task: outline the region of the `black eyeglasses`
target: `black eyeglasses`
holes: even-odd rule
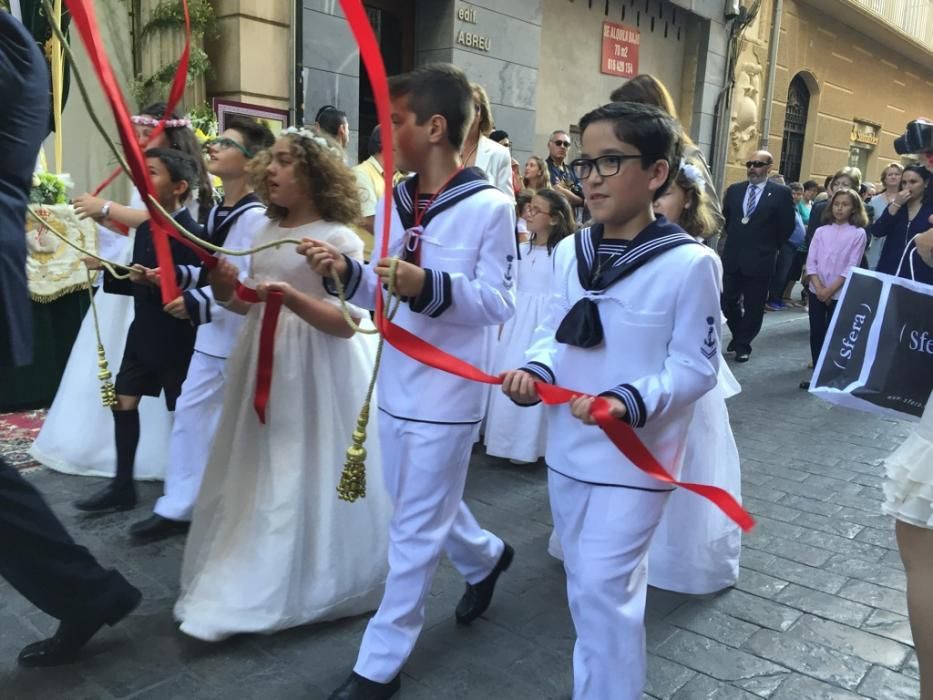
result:
[[[553,142],[556,146],[561,147],[568,147],[572,144],[571,143],[570,141],[560,140],[554,140]]]
[[[583,158],[574,160],[570,164],[571,169],[577,178],[581,180],[586,180],[595,169],[600,177],[610,177],[615,175],[619,172],[624,161],[643,158],[639,155],[607,155],[598,157],[594,159],[587,159]]]
[[[206,152],[212,147],[215,146],[222,150],[226,150],[230,148],[235,148],[241,152],[246,158],[251,158],[254,156],[253,152],[248,149],[234,140],[226,137],[219,137],[207,141],[202,145],[202,150]]]
[[[773,163],[773,161],[752,161],[750,160],[745,163],[747,169],[754,168],[760,168]]]

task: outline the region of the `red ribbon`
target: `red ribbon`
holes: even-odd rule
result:
[[[383,137],[382,141],[385,187],[381,257],[387,257],[391,219],[392,186],[391,179],[393,171],[391,140],[387,137],[392,133],[387,76],[378,44],[373,33],[361,0],[341,0],[341,5],[355,37],[373,91]],[[745,531],[749,531],[755,522],[730,493],[722,489],[707,485],[677,482],[641,442],[632,427],[610,415],[608,402],[598,396],[593,404],[592,417],[625,457],[643,471],[660,480],[696,493],[710,500]],[[376,300],[376,321],[385,339],[401,352],[421,363],[469,380],[496,385],[503,383],[501,379],[490,375],[426,342],[402,328],[388,321],[383,314],[383,295],[379,289]],[[539,382],[534,385],[543,402],[553,405],[566,403],[582,393]]]
[[[274,290],[268,292],[261,324],[259,351],[257,362],[256,385],[254,395],[254,408],[261,424],[266,424],[266,409],[271,391],[271,383],[274,360],[275,334],[284,296],[281,291]],[[238,284],[235,294],[244,301],[251,303],[258,303],[262,301],[254,289]]]

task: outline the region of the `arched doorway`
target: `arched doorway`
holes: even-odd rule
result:
[[[810,99],[810,91],[799,73],[792,79],[788,90],[783,137],[783,142],[780,159],[780,172],[784,175],[787,182],[794,182],[799,181],[804,147],[807,119]]]

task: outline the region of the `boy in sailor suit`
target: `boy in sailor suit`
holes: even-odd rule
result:
[[[480,616],[489,605],[497,577],[510,565],[514,551],[499,538],[480,527],[462,500],[471,449],[484,408],[483,386],[422,365],[386,344],[378,383],[379,425],[385,483],[396,508],[390,525],[389,572],[383,601],[367,628],[353,673],[330,698],[375,700],[394,696],[400,685],[399,674],[423,626],[425,600],[441,555],[445,553],[468,583],[456,612],[456,621],[465,625]],[[471,170],[462,169],[458,153],[473,112],[469,82],[460,70],[450,65],[429,65],[390,80],[394,144],[400,168],[417,174],[394,188],[389,253],[400,258],[395,287],[408,304],[402,304],[393,322],[428,342],[477,366],[488,364],[487,335],[514,313],[514,206],[509,198]],[[347,298],[371,309],[379,286],[388,283],[390,258],[377,259],[365,267],[322,243],[310,241],[301,247],[313,269],[327,279],[332,268],[345,280]],[[383,208],[376,206],[376,251],[381,250]]]
[[[197,329],[194,351],[177,405],[170,441],[163,496],[155,503],[153,515],[132,525],[129,532],[136,543],[151,542],[187,532],[223,404],[226,359],[232,350],[245,317],[218,306],[207,283],[206,268],[179,266],[176,271],[183,294],[165,306],[165,311],[177,318],[189,320]],[[274,142],[274,138],[267,127],[244,117],[228,120],[228,128],[216,139],[206,144],[209,172],[222,180],[225,200],[210,211],[206,226],[206,236],[214,244],[233,249],[244,249],[251,246],[254,236],[266,222],[265,207],[254,193],[250,183],[249,164],[254,155]],[[246,276],[249,264],[248,256],[230,256],[230,260]],[[155,282],[158,278],[156,271],[148,276]]]
[[[564,550],[569,602],[577,636],[573,656],[574,700],[640,700],[646,671],[644,618],[647,550],[671,487],[649,476],[625,458],[595,426],[591,411],[596,394],[607,399],[614,417],[636,427],[639,439],[676,478],[681,470],[685,440],[695,401],[715,385],[719,354],[719,278],[713,254],[676,226],[653,214],[652,204],[666,189],[680,159],[680,127],[659,109],[647,105],[614,103],[588,113],[581,121],[583,154],[571,164],[581,182],[595,224],[562,241],[555,252],[553,309],[536,334],[524,368],[504,373],[503,391],[518,403],[536,403],[535,382],[555,383],[585,393],[567,406],[550,407],[547,454],[549,489],[555,529]]]

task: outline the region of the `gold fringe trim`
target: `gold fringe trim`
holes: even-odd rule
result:
[[[39,294],[30,290],[30,298],[37,303],[46,304],[57,300],[69,294],[79,291],[84,291],[87,287],[87,283],[76,283],[76,284],[68,286],[50,294]]]

